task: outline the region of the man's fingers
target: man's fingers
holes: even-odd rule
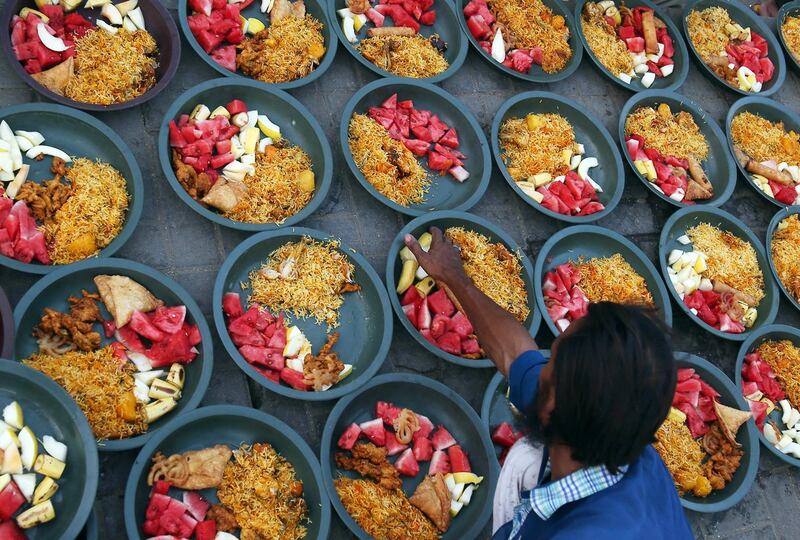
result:
[[[444,237],[442,231],[437,227],[433,226],[429,228],[429,233],[432,235],[431,248],[432,250],[444,242]]]
[[[418,242],[414,236],[410,234],[406,234],[404,238],[405,244],[414,255],[417,259],[418,262],[422,260],[420,259],[426,255],[426,254],[422,249]]]

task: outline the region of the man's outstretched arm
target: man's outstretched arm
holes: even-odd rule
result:
[[[445,237],[440,229],[431,227],[432,242],[429,251],[425,252],[412,235],[406,235],[404,241],[424,270],[433,278],[446,284],[458,300],[476,332],[481,346],[500,372],[507,377],[511,365],[517,357],[525,351],[538,349],[538,346],[525,327],[512,315],[498,305],[478,289],[464,271],[461,258],[456,247]]]

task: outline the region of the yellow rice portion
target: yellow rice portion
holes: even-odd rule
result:
[[[107,163],[96,162],[83,158],[75,160],[67,170],[66,176],[73,186],[72,194],[56,213],[53,223],[44,226],[44,232],[48,242],[50,256],[55,264],[69,264],[95,255],[113,241],[123,228],[129,203],[126,181],[116,169]]]
[[[132,32],[122,29],[113,35],[100,28],[89,32],[75,43],[74,75],[68,82],[65,89],[65,96],[77,101],[105,105],[127,102],[143,94],[156,84],[155,69],[159,66],[155,57],[157,53],[157,44],[153,36],[143,30]]]
[[[800,62],[800,17],[796,16],[790,16],[783,19],[782,30],[783,39],[789,51],[796,61]]]
[[[301,210],[310,202],[314,193],[301,190],[296,181],[301,172],[312,168],[311,159],[302,148],[295,146],[281,147],[267,153],[256,153],[255,175],[246,175],[243,181],[247,188],[247,195],[231,210],[225,213],[226,217],[236,221],[252,223],[281,223]]]
[[[265,306],[273,312],[282,311],[289,311],[300,317],[312,317],[319,323],[325,322],[331,327],[339,326],[339,309],[344,301],[341,289],[350,282],[354,273],[354,267],[345,254],[339,250],[339,243],[335,241],[320,242],[304,236],[301,241],[287,243],[272,252],[260,269],[250,273],[251,293],[248,300],[249,304],[257,303]],[[280,273],[284,268],[283,263],[291,266],[297,276],[286,279],[274,277],[270,278],[265,275],[269,270]]]
[[[356,47],[365,58],[380,68],[401,77],[418,78],[426,78],[435,76],[445,71],[449,67],[449,63],[442,54],[432,45],[430,41],[418,34],[411,36],[378,36],[368,37],[360,41]]]
[[[450,227],[444,233],[453,243],[459,247],[465,273],[482,292],[520,321],[525,321],[531,312],[526,301],[528,297],[522,277],[522,266],[518,255],[512,253],[500,242],[492,243],[485,235],[459,227]]]
[[[631,72],[634,68],[633,61],[624,41],[618,38],[615,31],[605,20],[602,16],[590,16],[584,11],[581,17],[581,28],[587,43],[595,57],[614,75]]]
[[[712,281],[719,281],[754,298],[757,306],[765,295],[764,290],[764,277],[758,262],[756,251],[749,242],[740,238],[729,232],[720,229],[708,223],[701,223],[687,230],[688,235],[695,250],[702,252],[706,255],[708,268],[703,275]]]
[[[354,114],[350,121],[348,144],[356,165],[367,180],[378,192],[402,207],[423,202],[431,181],[426,171],[420,164],[413,153],[400,141],[392,139],[380,124],[363,114]]]
[[[734,144],[750,158],[760,162],[773,160],[777,163],[785,162],[790,165],[800,165],[800,134],[791,130],[787,131],[783,122],[772,122],[761,116],[745,111],[736,115],[731,122],[731,134]]]
[[[566,118],[558,114],[547,113],[545,114],[530,114],[525,118],[510,118],[501,125],[499,136],[503,152],[502,157],[509,173],[515,181],[523,181],[538,173],[548,172],[554,177],[564,174],[569,170],[569,165],[564,160],[564,150],[571,150],[576,141],[573,128]],[[534,130],[529,129],[527,120],[532,117],[538,127]]]
[[[241,530],[241,538],[293,540],[304,538],[307,532],[305,525],[308,521],[308,510],[303,496],[296,496],[291,493],[298,481],[292,464],[277,453],[270,444],[245,445],[234,451],[232,460],[226,465],[221,482],[217,490],[217,497],[222,504],[232,511]]]
[[[707,8],[701,11],[692,10],[686,20],[689,37],[692,43],[704,62],[708,63],[710,59],[724,55],[726,46],[731,43],[730,37],[725,30],[725,25],[734,23],[726,9],[717,6]]]
[[[110,345],[92,352],[72,351],[60,356],[53,356],[37,353],[24,360],[24,364],[45,374],[65,389],[76,402],[86,417],[97,439],[120,439],[130,437],[147,431],[148,425],[145,420],[144,403],[137,402],[137,421],[128,423],[117,412],[117,408],[134,393],[134,375],[135,369],[131,361],[121,366]]]
[[[692,157],[699,161],[703,161],[707,158],[709,150],[708,144],[699,127],[695,122],[692,114],[686,111],[680,111],[665,117],[652,107],[641,107],[627,117],[625,123],[625,135],[638,135],[644,138],[647,146],[655,149],[665,156],[670,155],[685,159]]]
[[[781,282],[794,298],[800,301],[800,220],[797,214],[793,214],[780,222],[772,238],[771,251],[774,266]]]
[[[690,431],[684,422],[679,422],[668,417],[655,433],[656,440],[653,446],[659,454],[670,472],[678,492],[681,496],[687,492],[691,492],[694,496],[705,497],[711,492],[710,481],[703,473],[701,464],[706,454],[698,442],[692,438]]]
[[[597,258],[576,264],[572,263],[579,271],[581,278],[578,285],[590,302],[594,303],[606,301],[615,303],[639,305],[651,307],[654,305],[654,300],[645,280],[618,252],[609,257]]]

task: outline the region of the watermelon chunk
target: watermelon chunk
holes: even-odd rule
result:
[[[27,501],[14,481],[10,481],[0,492],[0,520],[10,519],[22,506]]]
[[[428,166],[431,170],[440,171],[446,171],[454,166],[453,160],[437,152],[433,151],[428,151]]]
[[[145,516],[147,520],[155,520],[166,511],[173,499],[165,494],[153,493],[149,501]]]
[[[471,472],[470,464],[467,455],[458,444],[451,446],[447,449],[449,461],[450,461],[452,472]]]
[[[440,338],[448,329],[450,319],[446,316],[442,314],[436,314],[433,319],[430,328],[430,333],[434,340]]]
[[[444,426],[440,425],[432,435],[431,440],[433,447],[437,450],[444,450],[456,444],[456,441]]]
[[[438,473],[447,474],[451,472],[451,467],[448,455],[445,451],[438,450],[433,453],[429,467],[428,475],[432,476]]]
[[[437,345],[441,350],[454,355],[459,355],[461,352],[461,339],[459,335],[454,332],[450,332],[448,331],[436,340]]]
[[[417,312],[416,308],[414,304],[410,304],[406,305],[402,305],[402,309],[404,313],[413,326],[416,327],[418,318]],[[415,286],[410,288],[415,289]]]
[[[416,414],[420,428],[417,432],[413,434],[414,439],[419,438],[428,438],[434,428],[433,424],[428,417],[420,414]]]
[[[194,11],[199,13],[203,13],[207,16],[211,15],[212,9],[212,0],[189,0],[189,5]]]
[[[146,315],[140,311],[135,310],[132,315],[129,323],[128,324],[137,334],[154,342],[162,341],[165,337],[164,333],[154,326]]]
[[[474,328],[464,313],[459,311],[455,313],[449,321],[448,330],[454,332],[463,338],[468,336],[474,334]]]
[[[351,423],[348,427],[342,434],[339,439],[337,443],[338,447],[344,450],[351,450],[362,432],[358,424]]]
[[[0,524],[0,537],[4,540],[26,540],[27,537],[23,531],[19,527],[15,521],[11,520],[1,523]]]
[[[402,452],[408,448],[408,444],[403,444],[398,441],[394,433],[388,430],[385,430],[385,446],[388,456],[392,456],[398,454]]]
[[[397,100],[397,92],[385,100],[380,106],[385,109],[395,110],[397,107],[398,98]]]
[[[159,480],[154,483],[151,494],[151,498],[154,493],[162,494],[163,495],[167,495],[169,490],[171,486],[170,482],[163,480]]]
[[[515,442],[518,438],[510,424],[506,422],[502,422],[494,431],[491,436],[492,440],[499,445],[509,449]]]
[[[187,308],[183,305],[178,306],[168,307],[161,306],[157,307],[155,311],[151,322],[158,329],[168,334],[174,334],[182,329],[186,314]]]
[[[462,355],[482,354],[478,340],[469,338],[471,339],[462,339],[461,345],[462,351],[461,350]]]
[[[394,465],[401,475],[412,477],[416,476],[419,472],[419,466],[417,461],[414,456],[412,449],[406,449],[396,461]]]
[[[199,493],[191,491],[183,491],[183,502],[187,507],[190,514],[198,521],[203,521],[210,506],[210,505]]]
[[[431,459],[433,452],[433,446],[429,438],[423,437],[414,438],[413,445],[413,451],[415,459],[419,462],[422,461],[428,461]]]
[[[239,293],[229,292],[223,295],[223,311],[229,318],[236,318],[242,316],[244,313]]]
[[[401,301],[401,306],[408,306],[406,305],[421,303],[423,299],[416,287],[410,287],[404,294]]]
[[[284,367],[280,372],[280,379],[294,389],[302,391],[308,391],[311,387],[305,383],[304,374],[286,367]]]
[[[417,322],[416,326],[418,330],[429,329],[431,324],[431,313],[429,309],[428,298],[429,297],[425,297],[422,302],[418,310],[417,317]]]
[[[388,402],[378,401],[376,405],[376,417],[380,417],[387,426],[392,426],[394,421],[400,413],[401,409]]]
[[[226,46],[220,47],[215,50],[211,54],[212,59],[217,63],[230,71],[235,72],[236,70],[236,50],[235,45],[231,44]]]
[[[216,523],[213,519],[209,519],[209,520],[198,522],[194,530],[195,538],[197,540],[214,540],[217,531],[216,527]]]
[[[458,136],[455,128],[451,127],[441,138],[438,142],[443,145],[453,148],[458,148],[459,146]]]
[[[440,314],[450,318],[456,311],[455,307],[447,295],[444,289],[440,289],[435,292],[428,295],[427,300],[431,311],[435,314]]]
[[[383,421],[380,417],[369,421],[361,423],[359,426],[363,434],[374,444],[381,447],[385,445],[385,435],[386,431],[383,426]]]

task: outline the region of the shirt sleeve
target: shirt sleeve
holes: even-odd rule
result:
[[[511,366],[508,378],[509,382],[510,394],[509,399],[514,406],[521,411],[526,411],[534,402],[538,389],[539,377],[541,370],[548,361],[538,350],[531,350],[523,353],[517,358]]]

